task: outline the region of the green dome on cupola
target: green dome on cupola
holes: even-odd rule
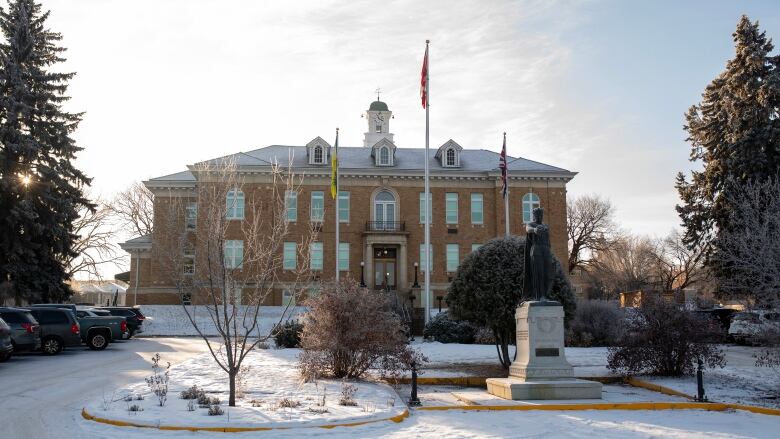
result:
[[[377,100],[377,101],[372,102],[369,108],[369,111],[389,111],[387,104],[381,101]]]

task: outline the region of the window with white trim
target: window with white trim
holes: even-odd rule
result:
[[[197,202],[187,202],[185,210],[185,230],[195,230],[197,223]]]
[[[340,242],[339,245],[338,256],[339,260],[338,261],[339,271],[349,271],[349,252],[350,244],[347,242]]]
[[[457,165],[456,156],[456,151],[452,148],[450,148],[446,150],[446,166],[453,167]]]
[[[296,302],[294,293],[290,289],[286,288],[282,290],[282,306],[288,307],[292,307],[296,305]]]
[[[420,269],[423,273],[426,269],[425,258],[426,257],[425,252],[425,244],[420,244]],[[432,244],[429,244],[428,249],[429,249],[430,261],[427,265],[432,271],[433,255],[433,249]]]
[[[528,193],[523,196],[522,200],[523,218],[524,223],[528,223],[532,222],[532,213],[534,209],[540,207],[540,200],[537,194],[533,193]]]
[[[425,224],[425,199],[424,201],[425,196],[425,192],[419,192],[419,205],[420,211],[419,216],[420,220],[420,224]],[[432,215],[432,197],[429,192],[428,200],[429,210],[431,213],[431,223],[433,222]]]
[[[323,148],[319,145],[316,145],[314,149],[314,163],[321,164],[324,162],[323,152]]]
[[[459,248],[458,244],[446,244],[446,268],[447,272],[454,272],[457,270],[459,263]]]
[[[390,156],[389,148],[385,147],[381,147],[379,153],[379,164],[382,165],[388,165],[390,164],[390,160],[389,156]]]
[[[339,222],[344,223],[348,223],[350,216],[350,192],[340,191],[338,199],[338,212]]]
[[[482,193],[471,193],[471,224],[484,224],[484,202]]]
[[[458,224],[458,193],[446,193],[445,203],[446,221],[447,224]]]
[[[242,268],[243,260],[243,240],[226,240],[224,246],[224,254],[225,268],[230,269],[238,269]]]
[[[294,242],[284,242],[283,247],[283,270],[296,270],[297,254],[297,244]]]
[[[324,191],[311,191],[311,215],[310,217],[311,221],[321,222],[324,218]]]
[[[226,218],[229,219],[244,219],[244,211],[245,197],[243,192],[237,189],[233,189],[227,193],[226,202],[226,209],[227,207]]]
[[[183,274],[188,275],[193,275],[195,271],[195,247],[191,243],[187,243],[184,247],[183,252],[183,268]]]
[[[314,242],[316,243],[311,243],[310,250],[310,269],[313,271],[323,271],[323,243],[319,242]]]
[[[298,195],[296,191],[286,191],[285,196],[285,200],[286,218],[288,222],[297,222],[297,195]]]

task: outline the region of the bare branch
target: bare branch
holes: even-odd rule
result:
[[[613,219],[614,208],[609,200],[603,199],[597,195],[586,195],[567,201],[567,227],[569,246],[570,251],[568,265],[568,273],[579,267],[584,269],[591,261],[592,255],[596,252],[608,249],[618,231]]]
[[[139,182],[135,182],[127,189],[117,194],[112,202],[109,206],[114,215],[119,219],[121,228],[127,233],[132,236],[141,236],[150,235],[153,231],[154,205],[154,195],[146,186]]]

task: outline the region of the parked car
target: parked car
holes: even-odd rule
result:
[[[29,308],[31,314],[37,320],[41,327],[41,351],[47,355],[54,355],[58,354],[66,347],[80,347],[82,343],[79,323],[74,315],[69,309],[40,307]]]
[[[81,338],[91,350],[102,350],[106,348],[110,342],[117,340],[121,340],[128,337],[129,333],[126,321],[124,317],[87,315],[83,313],[81,317],[78,316],[79,307],[73,304],[36,304],[31,308],[58,308],[71,310],[76,317],[81,327]]]
[[[127,322],[128,328],[130,332],[130,336],[143,332],[142,324],[145,319],[145,317],[141,311],[140,307],[98,307],[95,309],[105,310],[111,313],[111,315],[125,317]]]
[[[11,357],[13,350],[13,345],[11,339],[11,329],[9,325],[0,317],[0,363],[7,361]]]
[[[729,334],[738,343],[760,344],[763,338],[773,333],[780,336],[780,312],[775,310],[754,310],[752,311],[740,312],[735,314],[729,330]]]
[[[11,327],[11,341],[13,346],[14,352],[33,351],[40,349],[41,345],[41,336],[40,327],[38,323],[29,311],[24,309],[11,307],[0,307],[0,317]]]

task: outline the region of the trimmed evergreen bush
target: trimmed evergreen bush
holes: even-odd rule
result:
[[[454,343],[469,344],[473,343],[476,329],[473,325],[466,321],[460,321],[451,319],[447,311],[439,313],[431,319],[425,327],[423,334],[425,338],[429,338],[442,343]]]
[[[274,338],[276,346],[280,348],[296,348],[300,347],[301,339],[301,334],[303,330],[303,324],[295,320],[289,320],[281,325],[277,325],[274,331]]]

